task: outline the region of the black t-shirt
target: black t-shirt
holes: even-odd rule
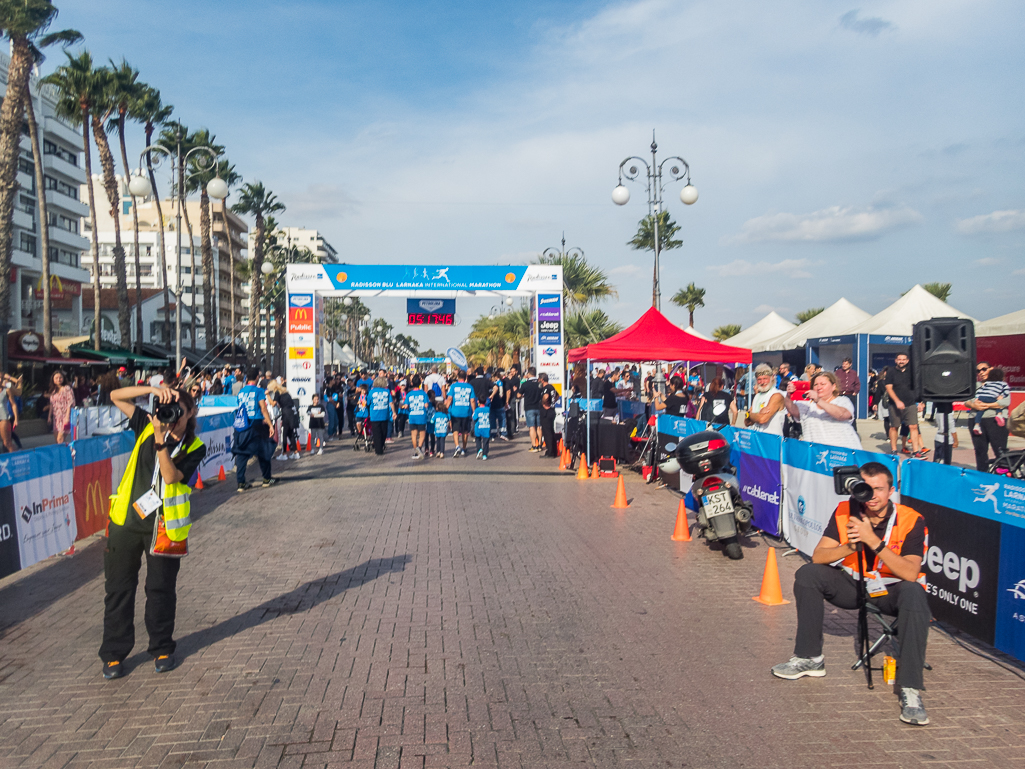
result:
[[[483,405],[487,401],[491,388],[491,383],[485,378],[481,376],[477,376],[469,382],[473,388],[476,400],[479,405]]]
[[[511,376],[503,379],[505,390],[508,395],[507,402],[508,400],[507,408],[514,408],[516,399],[519,391],[519,379]]]
[[[503,379],[496,379],[491,382],[491,387],[489,391],[489,397],[491,398],[490,409],[493,412],[503,411],[505,408],[505,383]]]
[[[680,416],[686,416],[686,412],[689,401],[689,397],[680,393],[673,393],[666,397],[665,402],[665,412],[667,415]]]
[[[733,401],[733,397],[731,393],[724,391],[719,391],[715,393],[706,393],[704,397],[705,400],[700,417],[701,420],[711,422],[718,424],[729,424],[730,418],[730,406]]]
[[[925,526],[924,519],[920,515],[918,520],[903,542],[899,555],[901,556],[916,555],[924,557],[925,535]],[[822,535],[839,542],[839,531],[835,511]],[[889,512],[879,524],[873,526],[873,531],[877,537],[883,540],[889,519],[893,512],[893,503],[891,502],[889,508]],[[867,549],[865,550],[867,570],[874,570],[876,555]]]
[[[916,401],[912,391],[912,374],[910,364],[901,372],[896,366],[888,370],[885,385],[892,385],[895,394],[903,403],[905,407],[914,404]]]
[[[556,400],[559,396],[557,389],[549,383],[541,385],[541,392],[542,396],[541,405],[542,409],[547,410],[553,409]]]
[[[126,529],[138,532],[151,532],[156,516],[151,515],[141,520],[131,504],[141,497],[151,488],[156,461],[155,438],[151,435],[140,445],[128,512],[125,525]],[[188,484],[207,452],[206,445],[186,454],[184,448],[172,460],[174,464],[183,474],[183,482]],[[135,434],[137,438],[150,423],[148,412],[137,406],[129,422],[129,427]],[[165,443],[172,455],[178,444],[168,436]]]
[[[531,378],[523,381],[520,386],[520,393],[522,394],[525,410],[539,410],[541,401],[541,388],[537,378]]]
[[[602,395],[603,401],[603,407],[613,409],[617,407],[617,401],[616,396],[612,382],[607,377],[604,380]]]
[[[316,429],[325,429],[326,425],[326,416],[325,405],[322,403],[315,405],[311,404],[308,408],[309,422],[309,427],[311,430]]]

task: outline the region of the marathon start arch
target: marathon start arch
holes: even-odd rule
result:
[[[561,394],[565,381],[563,274],[561,265],[509,265],[503,266],[421,265],[288,264],[286,268],[288,356],[286,370],[289,393],[304,407],[310,404],[312,397],[323,385],[324,363],[321,357],[323,298],[379,297],[450,299],[500,297],[525,297],[530,299],[530,334],[533,364],[540,373],[547,373],[550,381]]]

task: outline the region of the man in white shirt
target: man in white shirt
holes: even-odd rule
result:
[[[784,394],[774,386],[774,377],[771,367],[762,362],[755,369],[756,386],[750,410],[745,417],[745,426],[758,431],[782,436],[785,417],[785,405]]]
[[[430,374],[425,377],[424,386],[427,391],[431,391],[434,390],[434,385],[437,384],[438,388],[437,392],[444,394],[445,384],[445,377],[438,372],[438,366],[432,366]]]

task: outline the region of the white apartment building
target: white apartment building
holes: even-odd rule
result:
[[[80,201],[79,185],[85,181],[82,157],[82,137],[80,132],[58,119],[55,114],[57,95],[52,86],[40,84],[34,75],[29,83],[34,110],[39,126],[45,189],[49,221],[51,292],[56,308],[58,303],[66,303],[68,312],[52,314],[53,336],[77,335],[82,327],[82,284],[89,280],[89,273],[80,267],[80,253],[88,245],[81,233],[80,218],[88,212],[88,207]],[[42,258],[34,165],[30,138],[26,122],[21,139],[17,180],[20,188],[14,204],[11,286],[10,328],[42,331]],[[6,96],[9,56],[0,52],[0,88]]]
[[[318,230],[299,227],[279,227],[275,232],[278,245],[287,248],[296,247],[307,248],[319,257],[323,262],[338,263],[338,255],[336,250],[324,237]],[[249,232],[249,249],[251,253],[255,247],[255,232]]]

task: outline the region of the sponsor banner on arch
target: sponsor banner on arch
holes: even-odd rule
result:
[[[835,494],[833,488],[833,468],[846,465],[862,465],[868,462],[878,462],[888,467],[897,483],[899,466],[897,457],[859,450],[854,450],[796,440],[783,440],[783,487],[782,534],[791,545],[807,555],[812,554],[838,504],[846,498]],[[899,501],[899,494],[895,493],[893,499]]]

